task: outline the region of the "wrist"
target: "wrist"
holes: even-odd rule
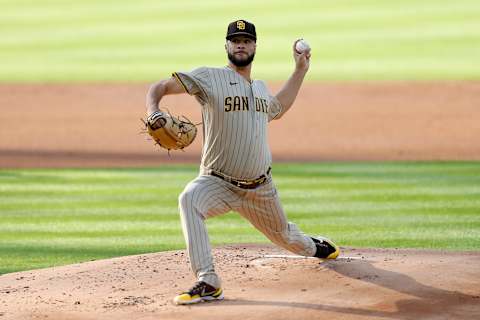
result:
[[[147,116],[148,116],[156,112],[159,112],[160,111],[158,106],[150,105],[148,106],[147,107]]]
[[[161,111],[157,110],[149,113],[147,113],[147,117],[146,122],[151,124],[155,122],[158,118],[163,116],[163,113]]]

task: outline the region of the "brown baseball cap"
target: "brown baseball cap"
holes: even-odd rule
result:
[[[236,36],[245,36],[250,38],[256,41],[257,40],[255,26],[251,23],[245,20],[237,20],[235,21],[230,23],[227,30],[226,39],[229,40]]]

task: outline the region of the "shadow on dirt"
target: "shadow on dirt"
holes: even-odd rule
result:
[[[404,320],[417,319],[474,319],[480,312],[480,297],[464,294],[460,292],[442,289],[440,283],[438,287],[427,286],[417,281],[413,278],[405,274],[382,269],[375,267],[371,261],[361,260],[345,264],[338,261],[329,261],[322,264],[330,271],[355,280],[366,282],[392,290],[413,297],[409,299],[403,299],[396,302],[396,311],[381,311],[380,305],[372,305],[372,309],[344,307],[325,304],[263,300],[246,300],[242,299],[226,300],[220,305],[273,306],[291,308],[308,309],[377,318],[400,319]],[[368,290],[365,290],[365,295],[369,294]],[[344,299],[350,299],[347,294]],[[208,304],[209,308],[214,304]]]

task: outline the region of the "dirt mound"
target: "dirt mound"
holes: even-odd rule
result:
[[[467,252],[462,253],[416,250],[344,249],[340,259],[333,261],[321,261],[317,259],[294,256],[273,246],[244,245],[218,247],[214,249],[217,270],[222,277],[226,300],[192,306],[174,306],[171,301],[174,295],[192,285],[194,279],[190,271],[184,251],[175,251],[117,258],[48,269],[0,275],[0,319],[201,319],[205,318],[236,319],[472,319],[480,313],[480,253]]]

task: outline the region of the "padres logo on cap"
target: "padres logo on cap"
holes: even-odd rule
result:
[[[238,21],[237,22],[237,29],[241,30],[245,30],[245,22],[241,20],[240,20]]]
[[[250,38],[256,41],[257,40],[255,27],[254,24],[242,19],[238,20],[236,20],[232,22],[228,25],[226,39],[229,40],[236,36],[245,36]]]

